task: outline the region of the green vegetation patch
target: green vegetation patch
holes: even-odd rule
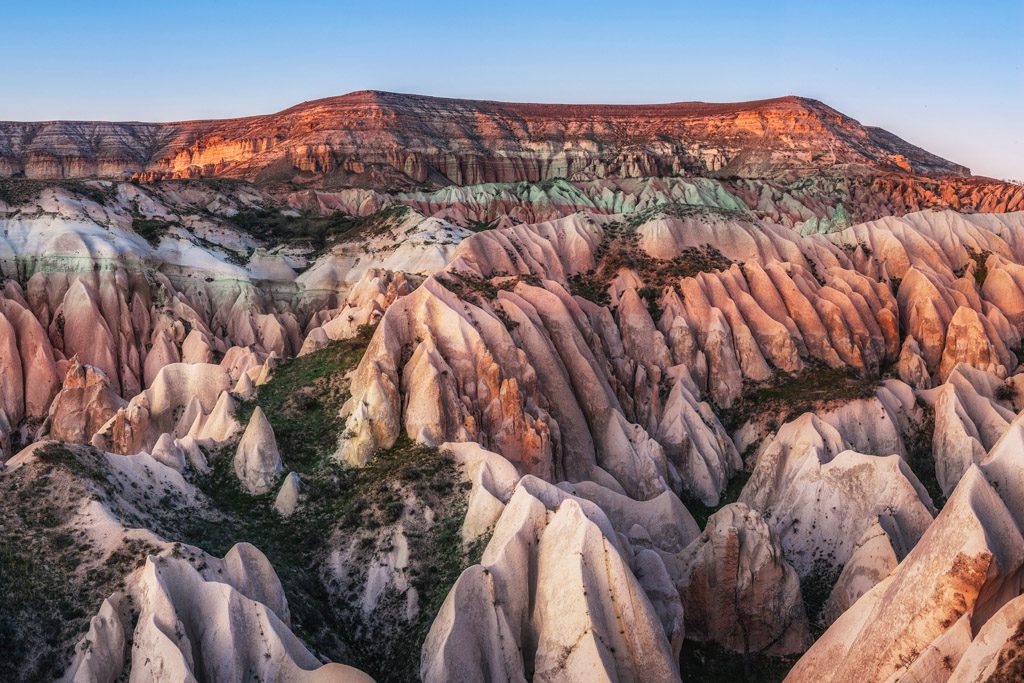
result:
[[[344,375],[358,364],[373,333],[373,326],[362,326],[354,339],[334,342],[324,348],[313,353],[282,361],[274,371],[271,381],[260,387],[256,399],[241,406],[237,417],[244,426],[257,405],[261,407],[273,427],[279,448],[290,468],[304,473],[312,471],[325,456],[333,452],[344,422],[338,413],[349,396],[348,385]]]
[[[770,416],[775,428],[805,412],[819,411],[850,401],[872,397],[879,383],[879,378],[866,376],[848,368],[835,369],[825,366],[814,365],[806,368],[801,373],[788,373],[777,371],[770,380],[758,383],[746,382],[743,393],[733,406],[717,411],[721,423],[731,435],[749,419],[756,416]]]
[[[364,217],[354,217],[340,212],[325,216],[306,214],[292,216],[270,208],[244,210],[228,218],[228,222],[235,228],[272,245],[289,244],[297,246],[307,246],[319,253],[338,242],[359,240],[385,234],[395,222],[405,216],[410,209],[403,205],[396,205]]]
[[[914,426],[911,432],[903,437],[907,450],[907,462],[911,469],[928,492],[936,508],[941,509],[944,505],[947,498],[937,480],[935,461],[933,453],[933,438],[935,427],[935,419],[934,408],[919,398],[917,402],[923,413],[923,418],[920,424]]]
[[[44,180],[16,177],[0,178],[0,199],[10,206],[15,207],[23,206],[36,200],[46,188],[63,188],[69,192],[102,205],[113,199],[116,193],[115,184],[106,187],[98,186],[74,179],[64,179]]]
[[[608,290],[609,283],[597,278],[595,270],[591,270],[587,272],[570,275],[567,282],[570,293],[590,301],[600,306],[607,306],[610,302],[610,297]]]
[[[81,502],[90,498],[105,499],[110,482],[103,478],[102,453],[80,447],[73,451],[55,442],[36,451],[38,462],[27,464],[12,473],[0,475],[0,584],[5,592],[0,604],[0,641],[11,645],[0,661],[0,680],[51,680],[59,676],[72,658],[77,641],[87,632],[91,617],[108,595],[122,585],[124,577],[143,563],[156,548],[140,540],[128,540],[108,555],[93,545],[85,532],[70,525]]]
[[[520,281],[533,286],[541,286],[542,282],[536,275],[528,274],[510,275],[506,273],[496,273],[489,277],[482,277],[465,271],[450,271],[436,277],[445,288],[454,293],[462,300],[470,300],[476,298],[482,298],[488,300],[494,300],[497,296],[499,291],[512,291]]]
[[[135,217],[132,223],[132,230],[139,235],[146,239],[149,244],[155,248],[158,246],[162,238],[168,231],[172,227],[172,223],[162,220]]]
[[[979,287],[983,285],[987,278],[988,274],[987,260],[991,253],[989,250],[977,251],[968,247],[970,258],[975,262],[975,267],[973,272],[976,283]]]
[[[705,506],[700,499],[683,492],[681,499],[685,507],[691,514],[701,530],[705,529],[710,517],[727,505],[737,502],[743,489],[750,477],[750,472],[742,470],[732,477],[720,497],[718,504],[713,506]]]
[[[635,217],[649,212],[632,215],[627,224],[615,221],[606,224],[604,238],[595,253],[596,267],[588,271],[571,275],[567,283],[571,293],[603,306],[609,303],[608,287],[620,271],[629,269],[636,273],[645,285],[639,294],[644,297],[655,320],[660,317],[657,302],[666,287],[678,287],[680,280],[705,272],[728,269],[734,262],[710,244],[684,248],[679,255],[670,259],[661,259],[651,256],[641,248],[637,227],[647,221]]]
[[[248,541],[265,553],[282,581],[292,615],[292,629],[313,650],[334,661],[342,661],[363,669],[380,681],[417,680],[421,645],[446,595],[463,569],[479,560],[484,541],[465,548],[460,538],[470,487],[457,464],[446,454],[401,437],[393,447],[378,451],[364,468],[350,468],[332,459],[344,423],[337,414],[349,391],[343,376],[359,362],[372,330],[366,327],[358,338],[333,344],[317,352],[281,363],[253,401],[243,405],[238,416],[244,425],[259,404],[273,427],[286,469],[301,472],[301,503],[292,518],[281,518],[272,508],[277,490],[255,497],[244,492],[233,472],[232,449],[209,454],[213,470],[209,475],[192,475],[196,483],[213,502],[218,523],[210,523],[210,516],[180,515],[173,536],[221,557],[236,542]],[[392,551],[399,526],[409,546],[410,564],[404,575],[417,594],[419,611],[411,621],[406,618],[406,595],[389,587],[371,613],[363,614],[360,603],[371,566]],[[346,577],[333,576],[329,562],[333,550],[345,554]]]
[[[739,209],[730,209],[700,204],[691,204],[680,202],[672,202],[655,205],[632,213],[626,219],[627,223],[631,228],[635,228],[662,216],[682,219],[693,218],[704,221],[719,219],[739,219],[747,216],[747,212]]]
[[[258,497],[244,493],[233,473],[230,451],[214,458],[213,473],[196,481],[216,505],[221,517],[218,524],[193,516],[183,518],[177,531],[179,539],[220,557],[237,542],[248,541],[265,553],[282,581],[291,612],[293,630],[309,647],[334,661],[342,661],[363,669],[380,681],[405,681],[417,679],[420,649],[444,598],[464,568],[479,561],[484,542],[465,548],[459,535],[466,511],[469,485],[450,456],[402,438],[392,448],[379,451],[365,468],[348,468],[325,458],[301,481],[302,500],[294,516],[282,519],[272,508],[276,490]],[[419,612],[410,622],[405,619],[406,596],[390,589],[369,616],[362,613],[359,600],[365,590],[368,569],[392,548],[394,528],[400,519],[409,545],[410,566],[406,575],[418,594]],[[352,550],[345,564],[349,574],[339,586],[327,567],[331,549]],[[282,449],[287,466],[291,464],[286,450]]]
[[[405,681],[418,679],[420,651],[431,626],[447,594],[465,568],[480,561],[486,537],[465,548],[460,537],[471,485],[464,481],[460,469],[446,454],[414,443],[403,437],[392,448],[379,452],[367,467],[354,471],[353,489],[361,493],[347,505],[338,531],[343,543],[356,548],[354,562],[350,556],[348,577],[343,580],[341,590],[332,594],[332,608],[340,617],[343,630],[351,635],[349,654],[352,660],[380,681]],[[412,588],[417,592],[420,610],[414,620],[405,620],[407,595],[389,589],[369,616],[362,614],[357,600],[366,586],[367,572],[380,554],[392,551],[392,534],[385,529],[401,519],[409,549],[410,565],[406,575]],[[431,523],[424,518],[428,509],[434,518]]]
[[[474,233],[495,229],[498,223],[497,219],[490,221],[469,221],[464,227]]]
[[[825,557],[816,557],[814,561],[810,572],[800,580],[801,593],[806,611],[812,636],[816,639],[823,634],[827,626],[823,621],[824,609],[833,588],[836,584],[844,566],[836,566]]]

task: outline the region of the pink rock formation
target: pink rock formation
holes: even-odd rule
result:
[[[88,444],[95,433],[127,403],[114,390],[108,377],[98,368],[78,363],[76,359],[72,359],[60,390],[51,403],[46,421],[40,431],[40,438],[49,438],[75,443]]]
[[[1003,628],[997,620],[988,632],[984,626],[1019,593],[1019,575],[1024,564],[1024,536],[1020,533],[1024,519],[1024,500],[1016,484],[1022,476],[1021,449],[1022,423],[1018,417],[980,465],[970,465],[937,518],[910,553],[891,574],[853,604],[801,658],[786,679],[790,681],[819,680],[841,681],[853,677],[883,680],[895,676],[948,678],[968,652],[974,651],[964,665],[964,672],[986,666],[984,653],[998,647],[999,635],[990,640],[988,634]]]
[[[789,654],[803,652],[810,642],[807,618],[801,597],[798,575],[784,559],[779,540],[757,512],[739,502],[723,508],[711,517],[702,535],[682,552],[684,566],[680,580],[680,593],[683,599],[687,637],[694,640],[714,642],[729,650],[742,653],[761,652],[772,654]]]

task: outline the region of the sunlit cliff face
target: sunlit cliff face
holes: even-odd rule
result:
[[[274,115],[229,120],[164,124],[98,124],[86,123],[2,124],[0,131],[5,140],[0,168],[7,174],[21,173],[36,178],[102,176],[155,178],[220,176],[329,182],[335,175],[347,183],[382,188],[398,185],[432,186],[527,181],[566,177],[578,180],[666,175],[699,175],[710,172],[738,176],[759,176],[789,171],[801,174],[827,167],[862,166],[883,169],[963,175],[968,171],[893,137],[865,127],[818,102],[794,97],[735,104],[690,103],[628,106],[511,104],[441,99],[376,92],[362,92],[304,104]]]

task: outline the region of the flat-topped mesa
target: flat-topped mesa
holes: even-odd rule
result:
[[[434,187],[495,182],[541,181],[561,177],[577,180],[679,175],[759,177],[781,173],[811,174],[829,167],[933,176],[968,176],[969,169],[926,152],[881,129],[865,126],[817,101],[793,96],[749,102],[720,104],[696,102],[648,105],[594,105],[526,104],[450,99],[362,90],[337,97],[306,102],[275,114],[234,119],[167,123],[51,122],[0,122],[0,176],[23,175],[36,178],[99,177],[237,177],[266,183],[295,182],[333,187]]]

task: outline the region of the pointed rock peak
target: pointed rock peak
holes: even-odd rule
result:
[[[234,393],[244,400],[249,400],[255,396],[256,388],[255,384],[248,373],[242,372],[232,392]]]
[[[726,506],[710,517],[702,535],[682,551],[684,564],[679,587],[684,603],[687,637],[694,640],[714,642],[727,649],[738,652],[768,652],[774,654],[801,653],[810,643],[808,622],[801,595],[798,574],[784,559],[780,541],[758,512],[741,503],[733,503]]]
[[[282,517],[290,517],[295,511],[298,505],[298,499],[300,491],[300,478],[297,472],[291,472],[285,478],[279,490],[274,503],[274,508]]]
[[[272,427],[261,408],[257,406],[238,445],[234,460],[234,467],[236,475],[246,490],[255,495],[266,493],[273,487],[283,468]]]
[[[268,559],[258,548],[247,542],[242,542],[234,545],[223,558],[224,576],[228,583],[245,596],[268,607],[286,624],[290,623],[290,616],[287,601],[280,580]]]

